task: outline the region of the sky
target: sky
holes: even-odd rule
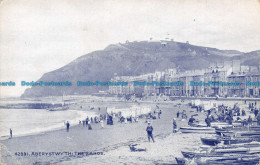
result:
[[[26,88],[20,85],[20,81],[37,81],[44,73],[52,71],[65,65],[77,58],[92,51],[104,49],[110,44],[115,44],[119,42],[149,40],[150,36],[154,39],[163,39],[167,37],[172,38],[176,41],[184,42],[189,41],[190,44],[225,49],[237,50],[245,52],[260,50],[260,0],[161,0],[49,0],[0,0],[0,82],[16,81],[16,87],[0,87],[0,97],[20,96]]]

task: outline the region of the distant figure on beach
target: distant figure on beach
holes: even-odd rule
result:
[[[12,129],[10,127],[10,139],[12,139]]]
[[[196,119],[192,116],[191,116],[188,122],[188,125],[191,126],[192,126],[195,120]]]
[[[159,120],[162,113],[162,110],[160,110],[158,114],[158,115]]]
[[[242,111],[242,116],[246,116],[246,113],[244,109]]]
[[[102,119],[100,122],[101,128],[104,128],[104,124]]]
[[[233,117],[231,116],[227,116],[226,120],[227,120],[229,125],[232,125]]]
[[[86,127],[89,123],[89,118],[87,116],[86,121]]]
[[[150,122],[148,122],[148,125],[146,129],[148,137],[148,141],[150,142],[150,138],[152,138],[153,142],[155,142],[153,136],[152,131],[153,133],[153,127],[152,127]]]
[[[182,119],[187,119],[186,110],[183,110],[182,115]]]
[[[242,126],[244,127],[248,125],[248,123],[246,119],[245,118],[242,122]]]
[[[66,125],[67,129],[67,132],[69,132],[69,129],[70,125],[68,121],[67,121]]]
[[[256,116],[257,124],[258,125],[260,125],[260,114],[258,114],[257,118]]]
[[[176,115],[177,115],[177,118],[179,118],[180,112],[178,111]]]
[[[207,125],[207,127],[211,127],[211,122],[209,116],[205,119],[205,121]]]
[[[173,119],[173,133],[176,133],[177,131],[177,123],[175,119]]]
[[[248,122],[249,126],[251,126],[253,121],[250,115],[249,114]]]
[[[259,112],[258,108],[257,110],[256,108],[254,111],[255,118],[256,118]]]
[[[92,128],[91,124],[88,124],[88,130],[92,130]]]
[[[79,120],[79,125],[81,125],[81,120]]]

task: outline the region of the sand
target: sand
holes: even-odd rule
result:
[[[179,108],[174,106],[179,102],[166,102],[159,105],[162,110],[161,119],[152,120],[152,125],[154,128],[155,143],[148,143],[147,136],[145,131],[147,124],[144,119],[140,119],[138,123],[125,124],[114,121],[115,125],[109,126],[105,125],[105,128],[101,128],[100,124],[92,124],[93,130],[89,130],[85,127],[79,126],[72,127],[69,132],[66,132],[65,128],[62,130],[58,130],[35,135],[20,137],[1,141],[1,149],[2,161],[4,164],[13,165],[20,164],[24,165],[37,164],[126,164],[135,164],[168,163],[175,163],[175,156],[181,156],[181,150],[186,148],[199,146],[201,144],[200,137],[204,135],[194,134],[180,134],[182,133],[173,134],[172,119],[176,117],[176,111],[186,109],[188,113],[188,117],[197,110],[193,109],[184,104]],[[15,152],[25,152],[30,154],[34,152],[101,152],[105,155],[88,156],[70,155],[63,154],[62,156],[45,156],[15,156]],[[130,152],[128,145],[131,144],[138,144],[138,147],[147,149],[147,152]],[[187,126],[187,121],[178,120],[178,127],[183,126]],[[201,112],[198,118],[202,123],[206,114],[202,113]],[[105,105],[105,103],[95,103],[96,105]]]

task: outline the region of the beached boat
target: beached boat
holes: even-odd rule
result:
[[[214,152],[217,154],[223,154],[230,153],[234,154],[237,153],[243,154],[244,152],[244,154],[248,152],[249,150],[249,148],[241,147],[240,148],[236,148],[222,149],[214,149]]]
[[[254,141],[252,142],[247,143],[243,143],[228,145],[219,145],[214,147],[214,149],[223,149],[238,148],[242,147],[251,148],[249,149],[260,147],[260,142],[256,142]]]
[[[260,137],[236,137],[234,138],[226,139],[222,139],[226,145],[229,144],[234,144],[245,143],[249,143],[255,141],[260,142]]]
[[[181,127],[180,130],[182,133],[200,133],[211,134],[215,134],[215,129],[210,127]]]
[[[225,122],[211,122],[211,127],[216,128],[220,128],[231,127],[233,126]]]
[[[230,156],[216,157],[215,158],[211,157],[206,157],[203,159],[198,160],[195,162],[199,165],[217,164],[226,165],[231,165],[229,164],[236,165],[255,165],[259,163],[260,157],[258,156],[245,155],[241,156],[242,155],[238,155],[234,156]]]
[[[237,122],[232,123],[232,125],[225,122],[211,122],[211,127],[216,128],[232,128],[241,127],[241,123]]]
[[[215,146],[221,142],[221,140],[217,138],[201,138],[202,143],[206,145]]]
[[[260,131],[249,131],[247,132],[243,132],[239,133],[241,137],[242,136],[260,136]]]
[[[186,158],[194,158],[194,157],[199,155],[200,153],[193,152],[187,151],[181,151],[182,155]]]

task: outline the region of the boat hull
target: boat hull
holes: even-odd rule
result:
[[[221,142],[222,141],[218,139],[208,138],[201,138],[202,143],[205,145],[215,146]]]
[[[182,133],[201,133],[199,134],[203,133],[210,134],[215,134],[215,129],[210,127],[181,127],[180,130]]]

